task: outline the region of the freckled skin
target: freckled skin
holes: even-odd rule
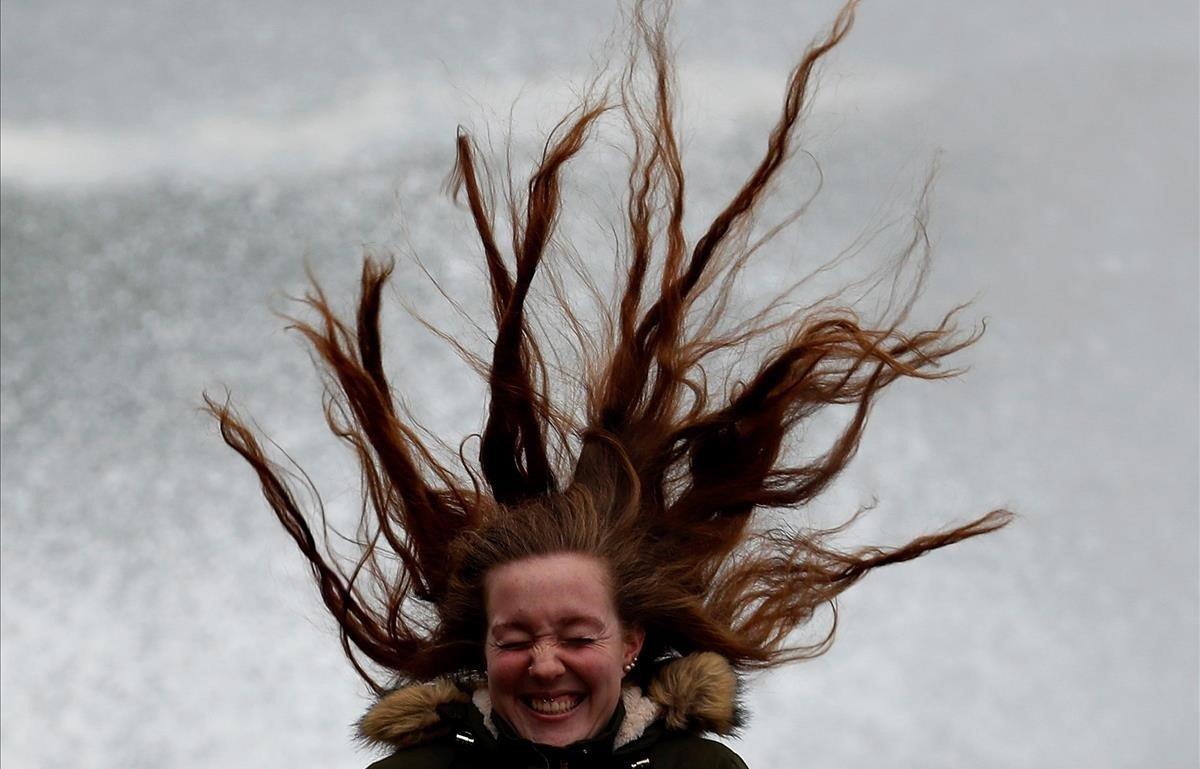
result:
[[[579,553],[559,553],[519,560],[492,569],[484,579],[488,630],[485,648],[489,691],[494,708],[527,740],[560,747],[594,736],[607,724],[620,697],[624,665],[636,658],[645,636],[640,630],[624,628],[617,615],[606,566],[599,560]],[[580,703],[566,714],[546,715],[532,710],[530,700],[558,694],[559,702]]]

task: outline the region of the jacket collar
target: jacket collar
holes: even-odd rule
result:
[[[618,711],[624,710],[624,717],[610,725],[616,730],[605,736],[616,749],[640,737],[651,724],[661,721],[666,730],[697,733],[731,734],[741,725],[742,717],[737,696],[738,678],[729,662],[716,653],[702,652],[675,659],[660,665],[644,691],[637,687],[625,687]],[[478,718],[492,740],[502,736],[493,714],[485,683],[439,679],[432,682],[405,686],[383,695],[358,722],[358,734],[363,741],[373,746],[400,748],[421,744],[449,734],[470,710]]]

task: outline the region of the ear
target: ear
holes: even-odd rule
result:
[[[624,629],[623,648],[624,654],[623,658],[625,664],[631,663],[640,653],[645,640],[645,631],[640,627],[635,627],[637,626]]]

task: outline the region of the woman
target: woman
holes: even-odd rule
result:
[[[318,287],[306,300],[318,319],[297,324],[331,374],[326,419],[361,461],[365,502],[352,566],[318,544],[287,472],[268,459],[256,434],[225,404],[207,401],[226,441],[255,468],[269,503],[308,560],[351,663],[381,698],[359,724],[364,740],[394,752],[377,767],[741,767],[740,758],[702,734],[730,735],[739,725],[736,674],[822,654],[833,638],[833,626],[804,646],[789,638],[865,573],[1004,526],[1010,516],[1003,510],[898,547],[842,551],[831,542],[841,528],[815,531],[765,523],[763,513],[792,511],[818,496],[855,454],[874,396],[898,378],[936,379],[954,375],[937,365],[978,338],[956,332],[952,312],[934,329],[903,331],[918,290],[890,303],[879,323],[866,325],[835,296],[791,313],[779,312],[788,291],[752,318],[721,330],[734,279],[761,242],[749,242],[750,224],[769,185],[792,151],[813,68],[850,30],[853,1],[791,73],[781,114],[759,165],[707,228],[692,240],[683,227],[684,178],[672,113],[672,73],[662,18],[649,20],[640,5],[633,18],[641,45],[620,82],[619,106],[631,137],[624,280],[601,335],[590,334],[559,292],[559,307],[589,366],[571,379],[584,385],[582,414],[551,399],[552,368],[539,344],[526,302],[560,216],[560,174],[610,107],[603,99],[587,100],[554,130],[521,198],[510,187],[511,267],[495,236],[495,206],[469,136],[458,136],[455,187],[471,212],[488,270],[496,329],[490,362],[461,351],[487,378],[490,398],[476,464],[463,457],[463,476],[439,461],[393,398],[382,360],[378,313],[390,267],[366,260],[354,326],[339,319]],[[849,404],[854,415],[826,451],[802,463],[787,458],[785,438],[822,407]],[[774,343],[748,380],[718,388],[714,358],[768,337]],[[636,62],[644,56],[650,67],[651,98],[638,99]],[[896,298],[901,267],[925,246],[919,229],[889,284]]]
[[[465,613],[466,639],[483,639],[484,677],[460,676],[402,687],[383,696],[359,723],[364,740],[397,750],[372,769],[448,767],[745,767],[727,747],[699,736],[706,731],[728,735],[739,722],[736,705],[737,678],[729,662],[717,654],[700,652],[647,665],[647,634],[662,636],[659,608],[652,604],[654,569],[632,557],[630,533],[610,528],[608,518],[588,492],[571,489],[547,503],[527,505],[484,526],[454,556],[460,567],[448,592]]]

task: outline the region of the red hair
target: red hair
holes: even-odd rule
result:
[[[560,217],[562,169],[583,148],[600,117],[615,105],[588,98],[554,129],[522,195],[509,196],[510,253],[504,253],[494,231],[497,212],[471,138],[459,132],[453,186],[470,211],[487,266],[496,332],[490,361],[474,360],[488,381],[488,410],[477,462],[463,456],[462,473],[440,463],[395,401],[383,364],[379,320],[382,293],[392,266],[365,260],[356,320],[341,320],[316,284],[305,301],[316,317],[296,324],[331,377],[325,414],[331,430],[353,449],[361,465],[365,495],[355,563],[347,569],[319,543],[290,475],[266,455],[257,436],[228,404],[205,399],[226,440],[256,471],[269,504],[307,559],[352,663],[371,687],[384,688],[360,660],[360,653],[399,679],[424,679],[482,666],[482,582],[488,568],[527,556],[564,550],[594,554],[609,564],[621,617],[647,630],[645,659],[700,650],[720,652],[737,665],[763,667],[824,652],[834,628],[809,645],[789,644],[789,635],[870,570],[998,529],[1011,519],[1003,510],[893,548],[838,549],[832,542],[839,531],[765,526],[763,510],[796,510],[820,495],[853,458],[878,393],[898,378],[941,379],[958,373],[940,364],[979,338],[955,329],[956,307],[933,329],[905,329],[921,281],[875,325],[865,324],[835,296],[775,318],[786,294],[728,332],[716,333],[738,274],[758,245],[746,243],[751,221],[775,176],[792,153],[815,67],[851,28],[856,2],[849,2],[791,73],[781,111],[757,167],[697,238],[684,232],[684,175],[673,114],[673,72],[662,18],[649,20],[639,4],[633,23],[655,85],[650,99],[635,94],[633,63],[620,81],[618,108],[633,139],[626,206],[624,278],[602,339],[590,337],[564,299],[562,313],[592,356],[582,379],[585,406],[579,414],[551,400],[549,366],[526,305]],[[829,405],[849,405],[853,414],[836,439],[814,458],[798,463],[785,459],[787,442],[815,413]],[[748,379],[714,392],[714,355],[772,335],[779,339]],[[918,257],[923,278],[928,244],[921,217],[900,263]]]

